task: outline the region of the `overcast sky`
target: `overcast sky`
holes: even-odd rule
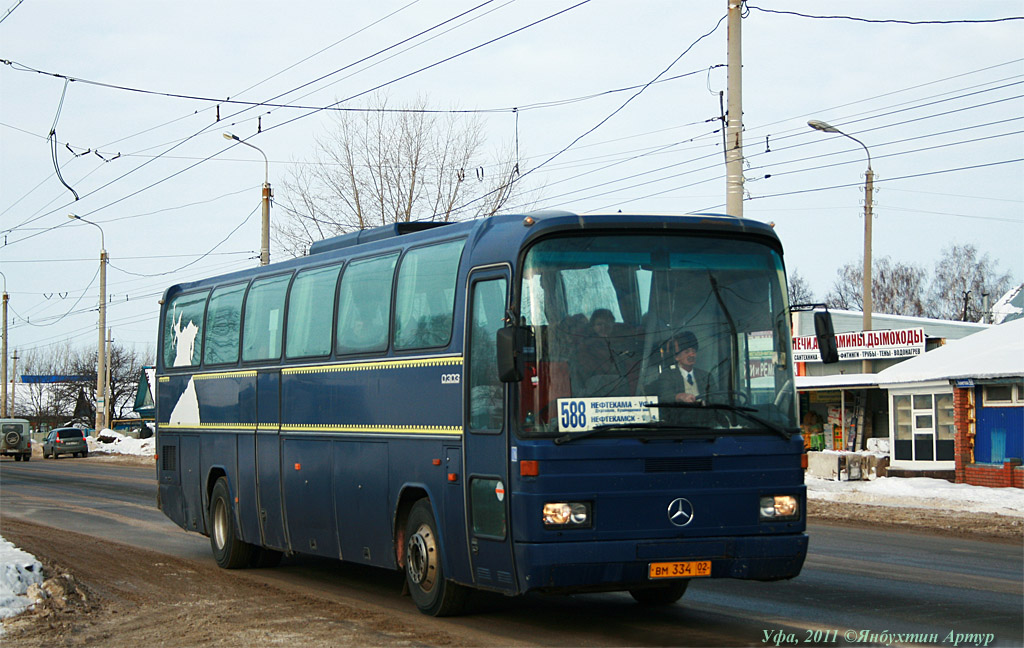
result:
[[[110,259],[108,323],[117,342],[155,348],[159,296],[172,284],[256,265],[263,159],[255,150],[222,139],[229,130],[266,152],[277,199],[291,167],[312,157],[314,138],[331,127],[330,111],[226,103],[225,99],[305,106],[365,106],[371,90],[385,83],[392,105],[424,97],[431,107],[482,110],[488,156],[518,140],[521,170],[529,171],[628,104],[568,150],[523,180],[535,201],[514,207],[554,207],[582,212],[724,212],[725,192],[719,93],[726,90],[726,1],[406,0],[373,2],[5,1],[0,19],[0,264],[10,296],[9,349],[23,352],[69,341],[77,348],[95,345],[100,231],[66,216],[73,212],[102,226]],[[787,268],[798,271],[822,298],[839,267],[862,256],[865,150],[849,139],[808,129],[808,118],[828,121],[868,145],[876,177],[874,254],[931,268],[946,245],[972,243],[1020,282],[1024,274],[1024,21],[913,24],[820,18],[838,16],[897,21],[976,21],[1024,15],[1024,2],[780,2],[750,3],[743,24],[743,106],[748,218],[774,222],[786,249]],[[398,46],[394,45],[463,13],[462,17]]]

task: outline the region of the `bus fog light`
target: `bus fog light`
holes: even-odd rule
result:
[[[577,502],[557,502],[543,504],[543,522],[545,527],[554,528],[564,527],[569,528],[586,528],[591,526],[590,504]]]
[[[798,501],[796,497],[788,495],[778,495],[774,496],[766,496],[760,498],[760,516],[762,520],[772,520],[789,519],[798,517],[800,513]]]

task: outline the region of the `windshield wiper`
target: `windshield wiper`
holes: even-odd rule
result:
[[[758,410],[754,408],[723,403],[708,403],[699,401],[692,403],[675,402],[671,403],[644,403],[644,406],[651,408],[705,409],[710,410],[719,410],[737,413],[742,417],[765,427],[781,436],[786,440],[790,440],[795,432],[787,429],[760,416],[755,414]]]
[[[586,438],[605,432],[614,431],[639,431],[656,430],[660,431],[702,429],[692,426],[679,426],[656,421],[651,422],[629,423],[602,425],[583,432],[575,433],[567,433],[554,439],[554,443],[559,445]]]

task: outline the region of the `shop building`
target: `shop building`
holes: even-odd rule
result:
[[[879,374],[889,369],[928,355],[953,340],[958,340],[989,329],[990,325],[894,315],[872,314],[872,331],[862,331],[862,312],[831,310],[841,361],[826,365],[821,363],[813,336],[813,315],[808,312],[795,313],[793,325],[796,384],[800,397],[800,414],[805,438],[811,451],[859,451],[881,449],[896,453],[890,413],[890,393],[879,384]],[[910,462],[890,463],[889,475],[953,477],[953,445],[947,443],[947,429],[932,432],[930,456],[922,434],[919,445],[912,446]],[[862,373],[862,362],[865,358],[872,361],[872,373]],[[942,397],[940,405],[945,408],[948,400]],[[905,455],[905,447],[901,442],[899,453]],[[915,403],[924,407],[924,398]]]
[[[887,391],[891,450],[890,471],[915,473],[938,472],[956,482],[987,486],[1024,487],[1024,469],[1020,466],[1024,451],[1024,319],[1017,319],[947,344],[941,348],[886,369],[876,375],[877,386]]]

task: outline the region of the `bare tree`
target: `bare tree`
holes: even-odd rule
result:
[[[798,270],[795,269],[788,277],[788,284],[790,304],[806,304],[815,303],[816,299],[811,288],[807,281],[800,275]]]
[[[979,321],[983,315],[983,295],[988,294],[993,304],[1013,285],[1009,272],[1000,274],[997,261],[992,261],[987,253],[979,257],[977,250],[973,244],[959,245],[953,244],[944,249],[935,269],[929,294],[928,309],[931,316],[946,319],[969,321]]]
[[[451,113],[441,114],[426,110],[425,99],[397,110],[388,109],[386,97],[377,96],[371,110],[335,113],[335,129],[330,134],[317,138],[313,161],[296,164],[285,182],[280,206],[287,216],[275,219],[273,235],[279,248],[294,256],[302,255],[312,242],[351,231],[394,223],[421,220],[446,222],[494,214],[518,191],[518,169],[512,155],[503,151],[496,164],[483,164],[481,152],[484,141],[482,122],[475,116]]]
[[[18,385],[17,389],[19,406],[22,410],[22,414],[34,421],[61,424],[71,419],[75,406],[75,399],[69,401],[66,397],[67,390],[62,383],[34,382]],[[23,354],[22,375],[51,376],[73,376],[73,366],[77,359],[77,352],[67,342],[46,348],[34,349]],[[95,377],[95,368],[91,373]]]
[[[872,266],[872,292],[873,310],[882,313],[913,316],[926,316],[925,300],[927,277],[927,272],[919,266],[894,261],[889,257],[884,257],[874,260]],[[863,310],[863,262],[850,262],[839,269],[831,291],[826,296],[825,301],[830,307],[851,310]]]

